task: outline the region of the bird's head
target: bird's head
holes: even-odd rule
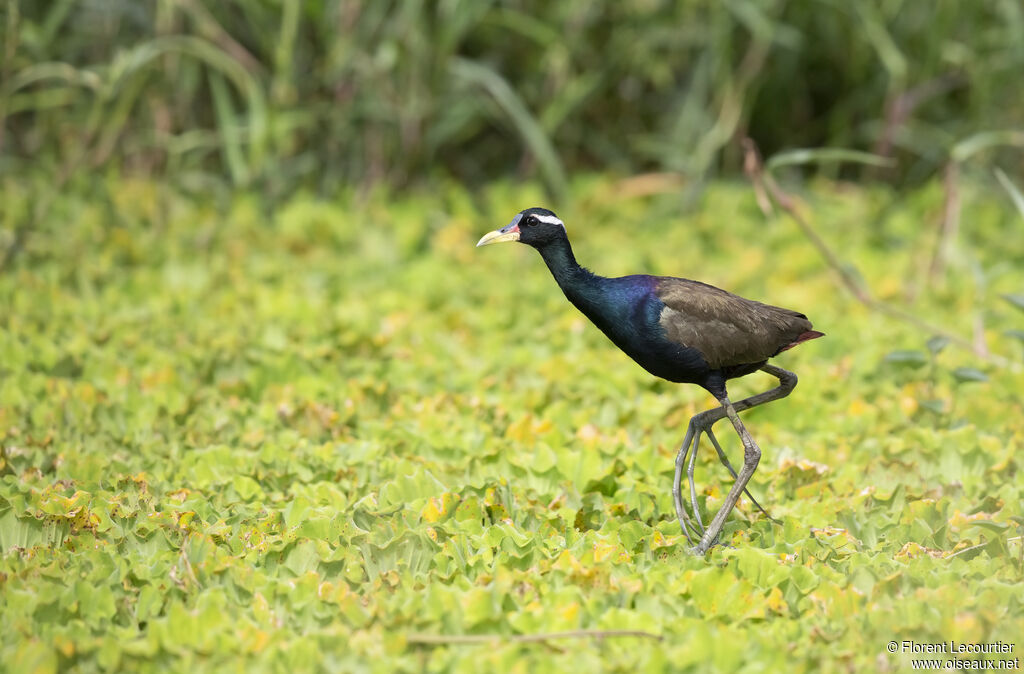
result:
[[[536,207],[524,210],[517,214],[509,224],[502,228],[488,233],[481,238],[476,246],[480,246],[508,241],[518,241],[532,246],[536,248],[541,248],[553,242],[566,239],[566,232],[564,224],[551,210]]]

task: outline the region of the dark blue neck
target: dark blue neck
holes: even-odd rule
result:
[[[598,288],[601,277],[594,274],[577,263],[568,240],[563,238],[537,248],[556,281],[566,296],[572,303],[589,316],[596,307],[598,300]]]

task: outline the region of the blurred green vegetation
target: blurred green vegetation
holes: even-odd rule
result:
[[[1024,97],[1024,12],[1019,1],[783,0],[564,2],[209,0],[0,0],[0,668],[15,671],[508,671],[894,671],[910,663],[883,651],[888,640],[1016,641],[1024,634],[1021,481],[1024,308]],[[750,413],[748,423],[766,451],[751,488],[783,524],[759,519],[744,499],[708,560],[687,556],[669,496],[674,454],[689,416],[713,403],[700,390],[651,379],[567,305],[534,252],[520,246],[475,251],[476,238],[529,205],[550,205],[566,220],[581,262],[606,275],[646,272],[696,277],[750,297],[804,310],[828,336],[780,357],[802,380],[793,397]],[[645,630],[664,639],[426,646],[416,635],[518,635],[575,629]],[[700,506],[717,506],[728,479],[706,446],[700,455]],[[764,172],[752,171],[741,141],[751,137],[765,155]],[[734,384],[735,398],[765,385],[758,374]],[[730,179],[746,168],[754,189]]]
[[[720,546],[703,559],[688,555],[669,497],[674,455],[689,416],[714,404],[704,391],[654,379],[621,354],[562,297],[537,254],[523,245],[474,249],[478,235],[539,198],[541,188],[496,182],[474,195],[462,187],[316,199],[295,194],[269,216],[260,195],[242,190],[226,205],[176,193],[161,182],[121,178],[59,195],[0,283],[0,661],[12,672],[99,671],[424,671],[833,672],[910,670],[909,656],[884,651],[889,640],[1019,643],[1024,630],[1022,369],[992,364],[852,301],[799,229],[785,215],[764,218],[749,187],[715,183],[702,192],[696,212],[680,216],[675,196],[629,197],[631,181],[576,175],[573,206],[562,210],[581,262],[606,275],[643,271],[691,275],[752,297],[807,311],[827,336],[779,356],[801,379],[793,395],[744,417],[765,451],[751,490],[783,524],[773,526],[743,498]],[[812,210],[830,213],[828,238],[888,302],[916,293],[915,310],[963,335],[981,319],[981,337],[993,352],[1019,360],[1024,301],[1023,237],[1004,237],[1014,213],[976,192],[963,195],[972,222],[940,280],[921,289],[931,254],[919,224],[941,210],[945,196],[935,185],[911,192],[895,207],[888,191],[818,182],[807,194]],[[519,635],[578,629],[647,631],[663,641],[623,637],[535,643],[422,644],[420,635]],[[716,509],[730,480],[706,443],[698,458],[699,501],[704,513]],[[730,387],[737,399],[773,383],[754,374]],[[2,198],[21,211],[28,194],[10,189]],[[726,451],[737,461],[739,441],[723,432]]]
[[[1019,74],[1024,71],[1024,10],[1018,0],[963,1],[864,0],[510,1],[224,0],[4,0],[0,104],[0,172],[9,173],[41,168],[56,172],[100,167],[163,176],[197,187],[224,180],[281,195],[301,185],[328,192],[343,184],[404,183],[442,174],[472,185],[511,174],[540,177],[551,192],[562,197],[569,172],[597,168],[626,173],[673,170],[698,183],[707,176],[737,174],[743,160],[737,141],[750,135],[768,156],[791,148],[846,147],[893,157],[892,168],[846,167],[841,175],[914,185],[934,175],[954,157],[986,148],[984,166],[999,165],[1019,184],[1024,168],[1020,151],[1004,149],[1024,145],[1024,99],[1019,94]]]

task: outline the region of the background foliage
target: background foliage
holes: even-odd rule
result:
[[[230,0],[213,3],[196,0],[56,0],[47,3],[6,0],[0,116],[7,172],[25,164],[114,166],[205,184],[213,174],[278,195],[300,184],[331,190],[354,181],[402,182],[442,172],[474,184],[512,172],[541,178],[549,189],[562,194],[568,172],[585,168],[676,171],[692,179],[738,170],[742,158],[734,140],[749,134],[767,154],[797,147],[837,146],[878,152],[898,160],[890,170],[848,169],[847,174],[915,184],[933,175],[948,161],[958,144],[991,132],[1007,132],[988,141],[1020,146],[1024,107],[1016,82],[1024,67],[1024,11],[1018,1],[958,2],[783,0],[564,2]],[[1000,155],[1004,168],[1019,177],[1024,171],[1019,152]]]
[[[1016,0],[979,3],[848,0],[558,2],[203,0],[0,0],[0,668],[15,671],[680,671],[906,671],[908,656],[886,652],[889,640],[1015,643],[1024,632],[1020,452],[1024,438],[1023,103],[1024,11]],[[795,395],[747,417],[766,452],[751,489],[783,523],[758,518],[745,498],[725,531],[728,543],[702,560],[686,555],[669,496],[674,454],[689,416],[713,403],[701,391],[653,380],[616,350],[562,299],[534,252],[518,246],[474,250],[475,240],[525,207],[545,203],[567,220],[581,261],[609,276],[644,271],[698,278],[751,297],[805,310],[829,336],[784,354],[780,363],[802,377]],[[701,508],[713,511],[730,481],[705,446],[698,461]],[[648,636],[519,641],[515,638],[571,630],[635,630]],[[765,152],[765,171],[740,184],[746,136]],[[732,386],[735,398],[769,385],[755,375]]]
[[[0,658],[15,671],[93,670],[306,671],[313,667],[362,671],[598,670],[635,671],[903,671],[910,662],[883,650],[890,639],[1018,642],[1024,632],[1020,458],[1024,437],[1021,369],[995,367],[863,308],[843,294],[806,239],[784,218],[763,219],[748,188],[720,186],[705,191],[695,216],[674,216],[675,198],[627,198],[623,184],[596,177],[575,183],[578,206],[565,212],[582,261],[605,273],[682,271],[752,296],[808,310],[829,337],[786,353],[780,362],[802,377],[793,397],[750,413],[747,421],[766,451],[752,489],[783,524],[760,519],[745,500],[725,532],[733,548],[715,548],[707,559],[688,556],[671,507],[673,456],[689,416],[714,402],[699,390],[653,379],[615,349],[562,299],[536,254],[525,247],[472,248],[478,234],[538,197],[538,190],[495,183],[485,193],[484,217],[463,189],[401,197],[381,191],[364,201],[293,198],[268,221],[257,197],[239,194],[226,213],[147,181],[112,181],[108,204],[94,194],[63,195],[13,270],[0,277],[0,409],[4,462],[0,493]],[[969,240],[986,283],[968,265],[957,265],[917,305],[940,323],[965,332],[980,314],[992,349],[1017,354],[1024,313],[1000,296],[1021,288],[1024,239],[1002,239],[1008,212],[981,200],[966,204],[975,219]],[[834,217],[833,239],[887,299],[900,298],[922,266],[917,221],[942,205],[940,190],[917,191],[896,209],[886,194],[826,185],[812,203]],[[662,642],[624,638],[545,643],[419,644],[417,635],[529,634],[576,629],[632,629],[663,636]],[[701,508],[715,509],[729,479],[706,444],[698,464]],[[734,398],[769,385],[753,376],[732,386]],[[722,435],[736,462],[739,442]]]

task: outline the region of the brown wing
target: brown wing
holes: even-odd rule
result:
[[[755,363],[766,360],[793,343],[813,326],[806,316],[794,311],[749,300],[697,281],[667,277],[659,280],[655,292],[665,305],[660,317],[660,322],[670,340],[701,352],[712,368]]]

